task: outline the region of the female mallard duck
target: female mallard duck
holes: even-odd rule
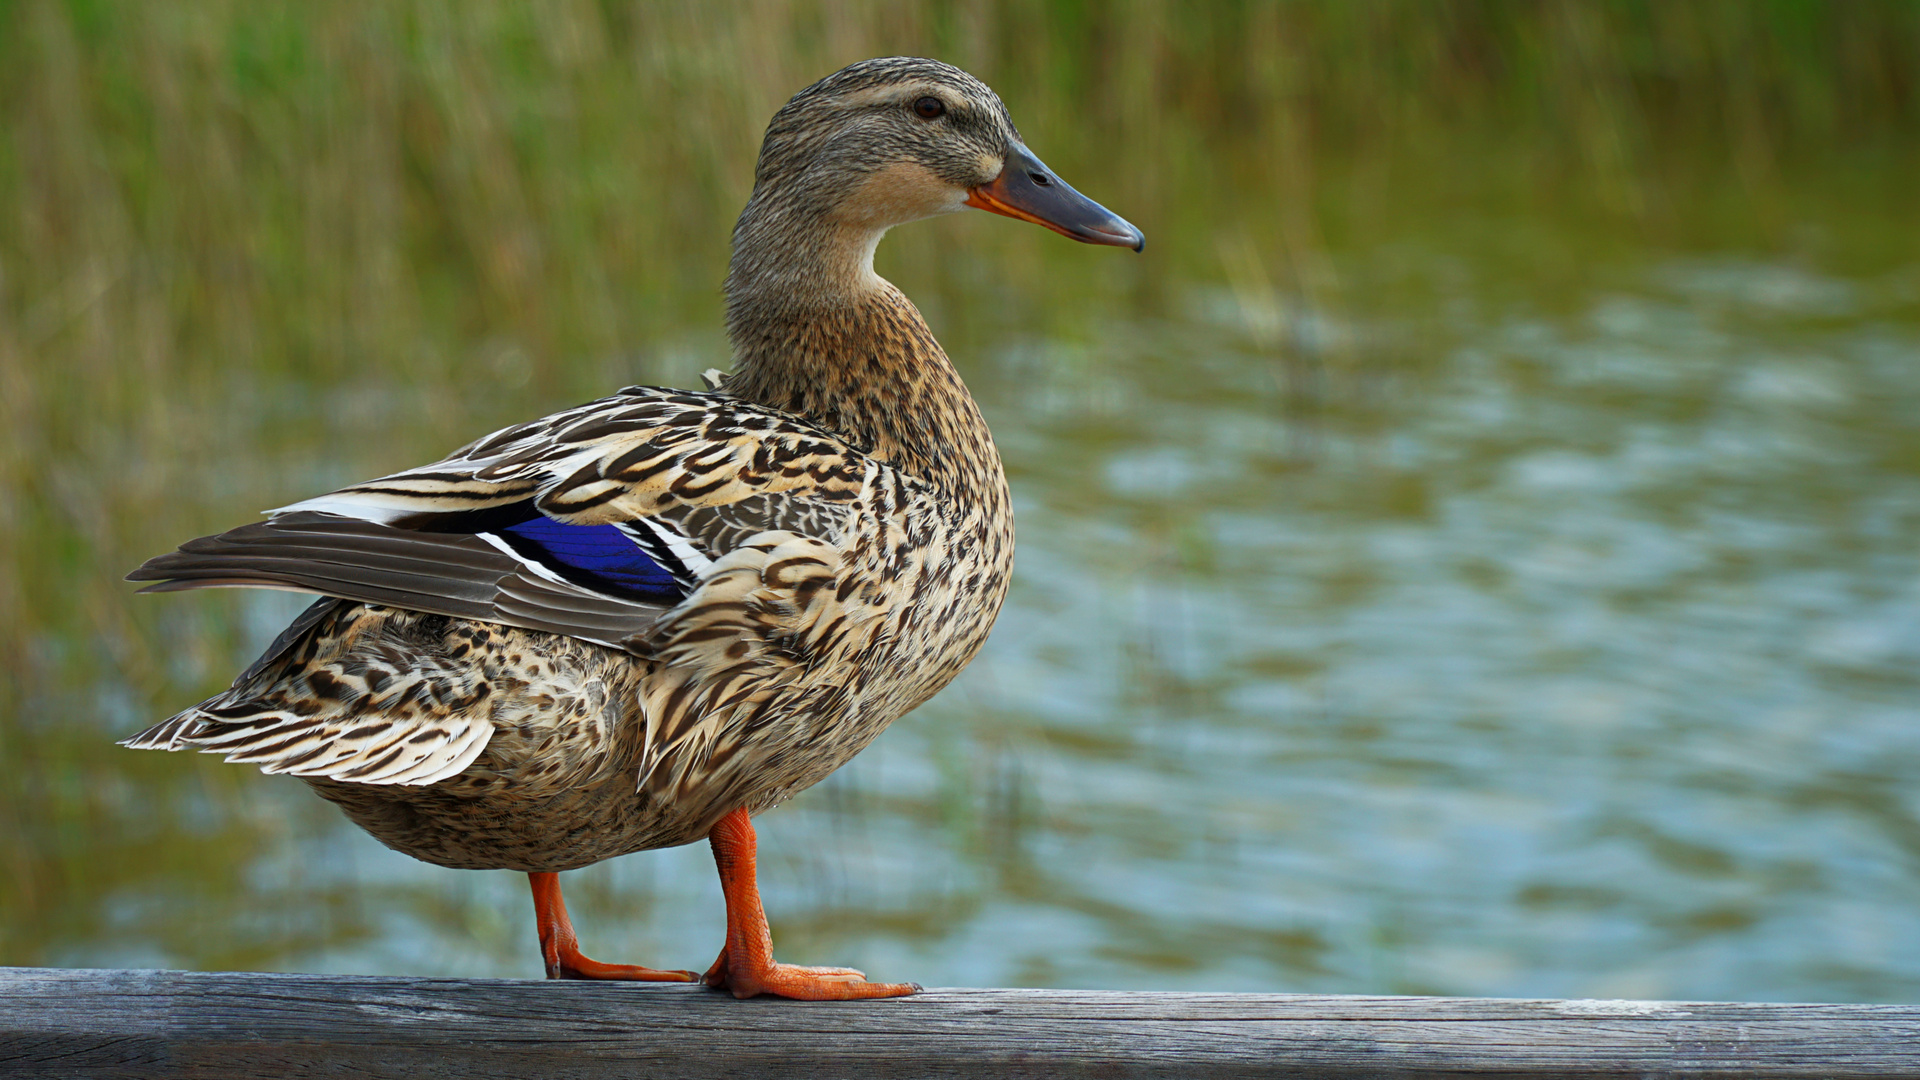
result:
[[[530,877],[548,977],[694,981],[694,973],[598,963],[580,954],[556,874],[618,855],[710,838],[727,904],[727,942],[704,981],[741,997],[862,998],[909,994],[914,985],[867,982],[859,971],[776,964],[754,877],[753,816],[822,779],[957,675],[983,643],[1008,587],[1014,536],[1002,463],[974,401],[912,303],[871,269],[875,245],[891,226],[972,206],[1039,223],[1086,242],[1141,248],[1140,232],[1058,180],[1024,145],[996,94],[962,70],[928,59],[888,58],[857,63],[801,91],[772,118],[734,242],[725,295],[734,374],[706,393],[642,386],[485,437],[441,461],[290,505],[257,524],[191,542],[132,573],[158,591],[220,586],[289,588],[322,594],[227,691],[125,742],[133,748],[198,749],[302,778],[385,845],[443,867],[524,870]]]

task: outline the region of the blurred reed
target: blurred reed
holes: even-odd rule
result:
[[[1147,230],[1154,260],[1049,272],[1060,252],[959,220],[907,232],[882,257],[938,321],[948,286],[1000,298],[1007,322],[1067,336],[1106,310],[1159,311],[1177,281],[1229,279],[1251,311],[1266,297],[1337,291],[1322,252],[1405,210],[1407,188],[1454,185],[1578,203],[1623,230],[1711,228],[1668,191],[1694,171],[1739,178],[1738,214],[1790,226],[1779,175],[1834,147],[1910,161],[1920,113],[1920,5],[1893,2],[1463,3],[832,3],[133,3],[0,0],[0,552],[0,756],[15,778],[0,788],[0,868],[8,906],[52,919],[64,879],[112,877],[118,860],[60,861],[58,836],[109,814],[121,770],[171,771],[184,785],[236,785],[238,770],[182,771],[182,762],[143,758],[103,768],[88,748],[215,688],[245,628],[234,605],[131,604],[120,576],[143,557],[277,503],[445,450],[495,425],[637,381],[679,382],[725,359],[717,324],[728,229],[748,190],[761,126],[787,95],[842,64],[874,54],[919,53],[955,61],[995,85],[1043,158]],[[962,233],[987,253],[950,261],[945,250]],[[326,436],[339,450],[320,461],[293,457]],[[60,714],[94,701],[98,718]]]

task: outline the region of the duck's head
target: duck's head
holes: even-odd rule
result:
[[[1067,185],[1026,147],[999,97],[978,79],[949,64],[922,58],[882,58],[855,63],[798,92],[772,119],[758,160],[753,196],[736,232],[736,257],[794,255],[818,241],[869,260],[874,244],[892,226],[973,206],[1042,225],[1083,242],[1142,249],[1141,231]],[[740,251],[743,245],[770,247],[768,252]]]

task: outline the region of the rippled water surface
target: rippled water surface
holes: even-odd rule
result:
[[[1138,210],[1100,181],[1101,153],[1080,149],[1072,179],[1148,229],[1146,255],[1089,249],[985,215],[890,240],[880,267],[920,300],[980,399],[1006,457],[1019,515],[1018,583],[987,648],[961,679],[830,780],[762,819],[762,882],[782,957],[940,984],[1743,999],[1920,1000],[1920,267],[1908,199],[1867,183],[1887,162],[1837,154],[1771,177],[1774,218],[1728,195],[1752,180],[1705,152],[1654,227],[1624,228],[1576,192],[1518,201],[1475,178],[1496,156],[1442,155],[1385,178],[1332,162],[1311,242],[1258,191],[1196,178],[1141,191]],[[440,870],[383,849],[294,782],[180,755],[138,755],[109,744],[223,684],[305,601],[281,594],[131,598],[130,587],[36,630],[4,743],[25,793],[13,799],[5,962],[531,976],[539,972],[523,876]],[[669,306],[556,383],[536,345],[485,337],[421,374],[252,370],[237,357],[173,404],[176,443],[88,434],[15,498],[15,515],[120,514],[113,557],[131,562],[265,506],[422,459],[495,425],[637,377],[686,385],[723,358],[708,250],[686,313]],[[565,879],[587,951],[606,959],[700,968],[721,942],[721,906],[709,856],[700,846],[629,856]],[[15,553],[22,593],[88,565],[58,545]],[[114,484],[172,492],[159,524],[127,523]],[[1376,202],[1340,202],[1349,179]]]

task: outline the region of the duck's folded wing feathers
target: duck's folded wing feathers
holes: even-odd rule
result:
[[[756,495],[787,493],[817,501],[846,502],[858,497],[869,460],[855,447],[791,415],[720,394],[633,387],[620,394],[492,434],[439,461],[288,506],[281,511],[324,511],[412,529],[436,531],[446,522],[497,513],[529,498],[541,515],[580,524],[628,522],[688,508],[732,504]]]
[[[562,580],[550,580],[476,535],[417,532],[330,514],[298,512],[188,542],[179,551],[153,559],[129,575],[130,580],[158,582],[141,591],[158,592],[225,586],[288,588],[374,604],[525,627],[623,647],[643,636],[671,602],[670,598],[652,601],[614,597]]]
[[[285,507],[267,521],[193,541],[140,567],[130,579],[159,582],[145,592],[227,586],[293,588],[351,600],[553,632],[646,653],[646,636],[662,614],[690,595],[715,560],[753,535],[775,529],[834,540],[872,465],[857,449],[786,414],[717,394],[632,388],[622,394],[490,435],[437,462]]]

